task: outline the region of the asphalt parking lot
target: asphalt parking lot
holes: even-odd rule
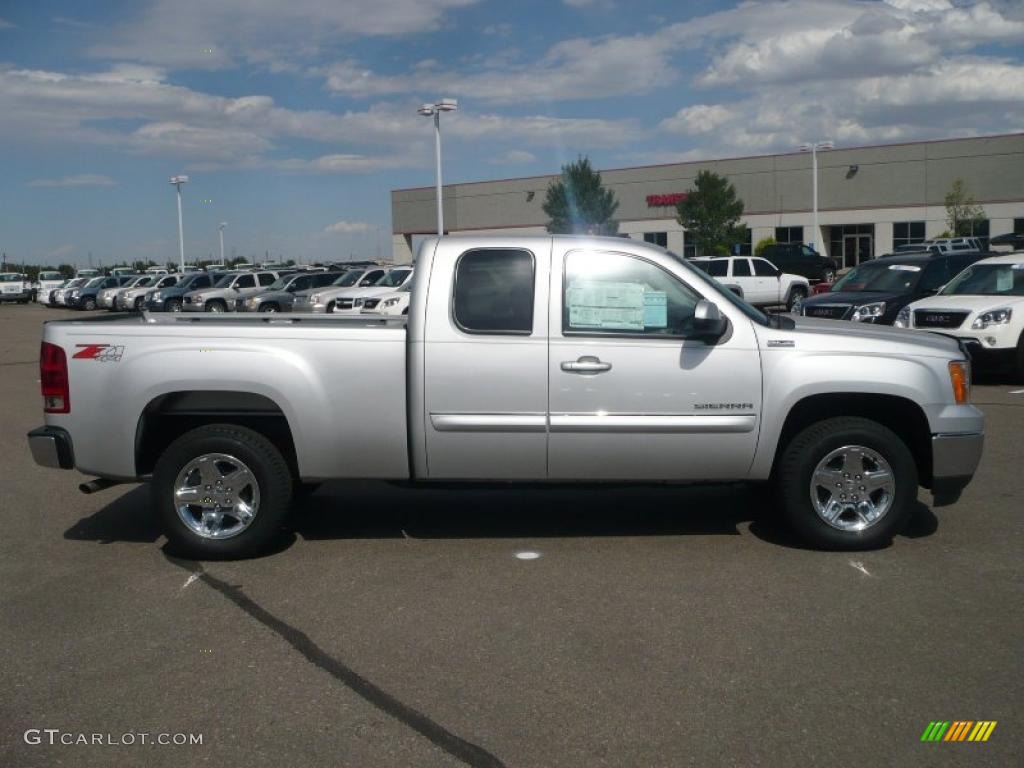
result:
[[[148,512],[146,487],[122,486],[89,496],[78,493],[79,474],[42,469],[33,464],[23,435],[42,422],[37,365],[40,322],[70,313],[33,306],[0,306],[0,457],[4,469],[0,497],[0,642],[4,687],[0,713],[0,765],[572,766],[1021,765],[1024,742],[1022,539],[1021,438],[1024,434],[1024,385],[995,381],[976,386],[973,398],[988,415],[988,436],[981,470],[957,506],[932,510],[924,493],[909,529],[884,551],[850,554],[807,551],[796,544],[763,504],[763,490],[740,485],[589,490],[529,488],[413,491],[379,483],[327,484],[295,513],[294,532],[272,556],[244,562],[198,564],[171,559]],[[201,746],[25,744],[28,729],[55,729],[74,734],[202,734]],[[993,720],[999,722],[987,743],[920,743],[925,727],[934,720]]]

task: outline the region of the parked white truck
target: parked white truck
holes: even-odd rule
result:
[[[938,505],[954,502],[979,465],[984,417],[969,401],[970,364],[956,341],[933,334],[807,318],[767,317],[694,267],[655,246],[624,239],[541,236],[429,238],[420,247],[407,320],[300,315],[147,315],[106,320],[58,321],[45,324],[40,365],[45,425],[28,435],[36,462],[99,476],[82,487],[88,493],[119,482],[151,481],[153,505],[174,548],[195,557],[242,557],[262,551],[279,532],[297,489],[333,478],[379,478],[423,483],[461,481],[643,482],[769,481],[790,524],[811,546],[846,549],[882,546],[906,523],[921,485],[930,489]]]

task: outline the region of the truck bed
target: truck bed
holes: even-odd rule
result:
[[[75,436],[75,453],[88,463],[75,462],[79,471],[127,480],[147,473],[138,463],[139,434],[161,408],[201,408],[208,402],[264,413],[276,409],[286,419],[294,440],[299,474],[305,480],[345,477],[408,478],[406,412],[406,335],[404,319],[291,315],[207,315],[147,314],[48,322],[44,328],[44,340],[62,347],[67,355],[70,391],[70,413],[46,415],[47,425],[65,428]]]

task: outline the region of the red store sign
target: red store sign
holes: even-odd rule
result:
[[[646,202],[648,207],[673,207],[684,200],[688,197],[687,193],[668,193],[666,194],[652,194],[646,196]]]

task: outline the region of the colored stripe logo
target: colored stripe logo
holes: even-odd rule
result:
[[[921,742],[961,742],[965,741],[978,742],[988,741],[998,721],[931,721],[920,738]]]

